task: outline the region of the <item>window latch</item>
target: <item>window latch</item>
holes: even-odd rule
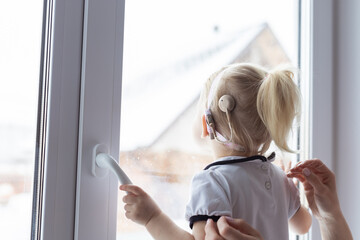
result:
[[[109,170],[115,174],[121,184],[132,184],[131,180],[129,178],[125,173],[120,167],[116,161],[108,152],[109,152],[107,146],[103,144],[98,144],[94,147],[93,152],[93,157],[92,172],[94,176],[99,177],[103,177],[107,175]]]

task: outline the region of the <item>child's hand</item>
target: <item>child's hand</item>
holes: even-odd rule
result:
[[[122,198],[125,204],[124,208],[126,212],[125,214],[127,218],[139,224],[146,226],[149,221],[153,218],[161,214],[161,211],[157,205],[151,197],[144,191],[140,187],[133,185],[121,185],[119,189],[128,192],[128,194]]]

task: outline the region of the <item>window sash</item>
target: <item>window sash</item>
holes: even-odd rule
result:
[[[116,239],[116,229],[118,181],[112,173],[101,177],[94,176],[90,170],[95,166],[92,160],[93,148],[98,144],[104,144],[109,150],[109,154],[118,160],[119,154],[119,148],[121,97],[122,60],[123,50],[124,16],[124,0],[86,1],[84,11],[84,23],[82,57],[81,94],[79,133],[79,140],[77,177],[76,200],[75,229],[74,239]]]
[[[74,222],[75,200],[77,147],[78,137],[81,60],[83,5],[83,0],[59,1],[46,1],[48,13],[43,34],[43,46],[47,47],[43,54],[42,63],[44,67],[41,81],[47,82],[48,99],[44,102],[44,115],[37,121],[44,121],[43,125],[45,127],[42,152],[36,161],[45,163],[43,167],[39,172],[44,171],[43,179],[37,181],[43,181],[43,195],[38,195],[42,205],[38,212],[41,213],[41,220],[35,218],[33,224],[32,239],[73,239],[74,231]]]
[[[119,144],[122,56],[124,16],[124,0],[109,1],[73,0],[56,0],[51,7],[54,18],[49,32],[44,37],[51,37],[49,64],[49,98],[47,103],[46,138],[46,146],[42,156],[45,164],[44,186],[41,227],[41,239],[115,239],[116,231],[116,214],[117,180],[112,174],[100,179],[93,176],[91,172],[91,153],[94,146],[99,143],[107,145],[111,153],[117,160],[119,152]],[[306,76],[310,77],[309,86],[309,100],[306,104],[311,108],[309,117],[307,115],[309,130],[309,157],[320,156],[329,167],[334,161],[330,150],[334,144],[333,135],[333,108],[324,108],[333,100],[333,73],[328,69],[332,69],[333,46],[332,37],[333,1],[318,1],[304,0],[299,2],[309,4],[311,11],[305,42],[309,42],[308,51],[304,57],[310,59],[310,67]],[[312,239],[319,239],[318,226],[311,233]],[[35,233],[31,239],[39,239]]]

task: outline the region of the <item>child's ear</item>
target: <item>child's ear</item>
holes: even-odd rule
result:
[[[205,115],[202,115],[202,133],[201,137],[204,138],[208,136],[209,134],[207,128],[206,118]]]

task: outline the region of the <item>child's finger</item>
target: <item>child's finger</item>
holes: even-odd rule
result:
[[[131,212],[125,212],[125,214],[126,218],[131,219],[129,220],[133,219],[133,216]]]
[[[141,188],[135,185],[129,184],[125,185],[120,185],[120,190],[126,191],[127,192],[132,193],[136,195],[140,195],[145,193]]]
[[[283,171],[287,172],[291,169],[292,163],[291,161],[288,161],[285,167],[285,170]]]
[[[133,206],[129,204],[125,204],[124,206],[124,210],[127,212],[131,212],[133,210]]]
[[[128,194],[129,195],[125,195],[123,198],[123,202],[127,204],[133,204],[137,202],[137,197],[136,195]]]

